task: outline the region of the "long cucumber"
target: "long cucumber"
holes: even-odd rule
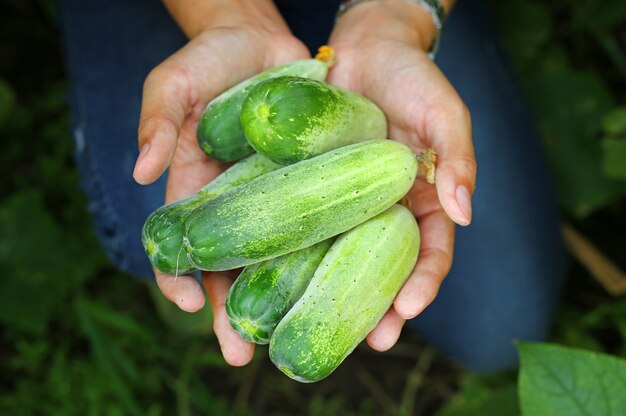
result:
[[[240,267],[283,255],[312,245],[348,230],[387,209],[406,194],[413,184],[417,171],[417,159],[408,147],[398,142],[389,140],[376,140],[347,146],[269,173],[207,201],[192,211],[185,220],[184,243],[191,263],[202,270],[226,270]]]
[[[154,268],[164,273],[175,275],[193,273],[197,269],[189,262],[183,247],[183,220],[192,210],[206,201],[249,181],[263,174],[276,170],[279,166],[268,159],[258,154],[254,154],[232,166],[196,193],[184,199],[163,206],[155,210],[145,221],[142,231],[142,240],[144,248]]]
[[[327,253],[302,297],[279,323],[272,336],[269,350],[271,359],[278,368],[290,377],[301,382],[313,382],[321,380],[331,374],[377,324],[388,309],[414,267],[418,255],[420,238],[418,226],[411,212],[400,204],[395,206],[340,236]]]

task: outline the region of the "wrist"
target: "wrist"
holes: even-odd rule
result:
[[[256,0],[252,2],[244,0],[207,0],[199,2],[195,0],[162,0],[166,7],[179,26],[190,40],[206,30],[221,27],[250,27],[264,30],[271,33],[290,33],[288,26],[271,0]]]
[[[338,18],[330,43],[336,42],[343,43],[353,43],[368,40],[390,40],[404,42],[424,51],[430,51],[439,35],[439,29],[434,22],[441,19],[435,19],[432,11],[415,1],[405,0],[377,0],[358,2],[349,6]],[[439,1],[447,13],[452,6],[454,0]]]

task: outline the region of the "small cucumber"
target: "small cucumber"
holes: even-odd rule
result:
[[[164,205],[156,210],[147,218],[142,230],[142,239],[143,245],[153,267],[163,273],[175,275],[193,273],[196,269],[188,260],[183,245],[183,219],[196,207],[208,200],[226,191],[249,181],[263,174],[276,170],[279,166],[268,159],[258,154],[254,154],[234,165],[193,195],[179,201]]]
[[[263,262],[247,266],[230,289],[226,304],[226,310],[232,326],[241,336],[246,341],[261,344],[269,344],[270,337],[277,324],[303,293],[322,259],[332,244],[332,238],[304,249]]]
[[[347,146],[266,174],[205,202],[190,213],[185,220],[184,243],[191,263],[202,270],[228,270],[259,262],[305,248],[346,231],[387,209],[404,196],[413,184],[417,171],[417,158],[408,147],[398,142],[389,140],[376,140]]]
[[[248,93],[257,83],[270,78],[285,75],[294,75],[321,80],[325,79],[330,63],[320,59],[306,59],[297,61],[273,68],[256,75],[232,87],[209,102],[202,115],[197,130],[197,137],[200,148],[208,155],[217,160],[226,162],[240,159],[250,154],[254,151],[247,141],[242,130],[240,119],[241,104]]]
[[[387,135],[387,124],[384,114],[373,102],[354,92],[324,82],[292,76],[282,76],[261,82],[252,89],[242,104],[241,121],[244,132],[251,146],[258,152],[278,163],[288,165],[346,145],[373,139],[385,139]]]
[[[321,380],[331,374],[376,325],[392,304],[395,297],[412,271],[418,255],[420,238],[418,226],[411,212],[400,204],[395,206],[340,236],[325,256],[305,292],[300,299],[279,323],[271,338],[269,351],[272,362],[289,377],[301,382],[313,382]]]

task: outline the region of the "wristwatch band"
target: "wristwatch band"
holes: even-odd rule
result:
[[[435,37],[428,53],[429,57],[434,60],[439,48],[441,36],[443,30],[443,26],[445,22],[445,12],[440,0],[407,0],[415,3],[423,7],[431,14],[436,30]],[[354,6],[360,3],[371,1],[379,1],[377,0],[342,0],[338,11],[336,17],[337,20],[341,15]]]

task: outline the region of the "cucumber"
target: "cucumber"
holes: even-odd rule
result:
[[[273,331],[277,324],[303,293],[322,259],[332,244],[332,239],[328,239],[310,247],[263,262],[247,266],[231,287],[226,302],[226,311],[229,317],[231,325],[241,336],[246,341],[261,344],[268,344]]]
[[[300,299],[279,323],[271,338],[269,351],[272,362],[289,377],[301,382],[313,382],[321,380],[331,374],[376,325],[392,304],[395,297],[412,271],[418,255],[420,238],[418,226],[411,212],[400,204],[395,206],[340,236],[325,256],[305,292]]]
[[[292,76],[283,76],[263,81],[255,86],[243,102],[241,112],[241,123],[248,142],[258,152],[278,163],[288,165],[346,145],[373,139],[385,139],[387,135],[387,126],[385,115],[373,102],[362,96],[351,91],[324,82]]]
[[[197,138],[200,148],[208,155],[217,160],[226,162],[240,159],[250,154],[254,151],[247,141],[242,130],[240,119],[241,104],[248,93],[257,83],[272,77],[287,75],[295,75],[322,80],[326,77],[330,63],[319,59],[306,59],[297,61],[270,69],[254,76],[234,86],[212,100],[204,110],[197,128]]]
[[[408,147],[398,142],[389,140],[376,140],[347,146],[266,174],[204,203],[192,211],[185,220],[184,245],[191,263],[202,270],[228,270],[259,262],[305,248],[348,230],[387,209],[404,196],[413,184],[417,170],[417,159]]]
[[[196,207],[208,200],[226,191],[249,181],[263,174],[276,170],[279,166],[268,159],[258,154],[254,154],[234,165],[193,195],[179,201],[164,205],[156,210],[147,218],[142,230],[142,239],[143,245],[153,267],[163,273],[175,275],[193,273],[196,269],[188,260],[183,247],[183,219]]]

